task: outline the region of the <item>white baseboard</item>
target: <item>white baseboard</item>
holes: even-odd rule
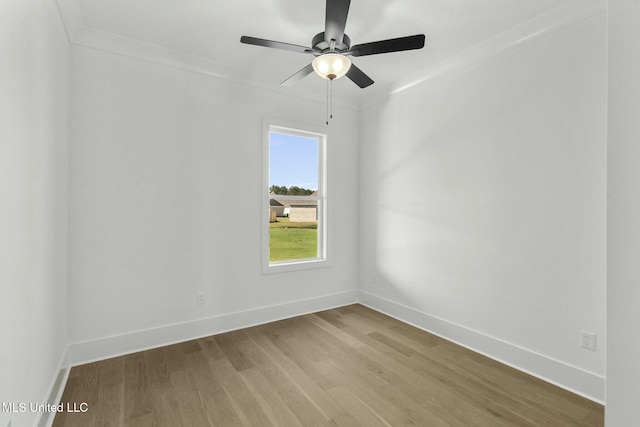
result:
[[[230,331],[351,304],[358,303],[429,332],[512,367],[604,405],[605,381],[604,377],[490,336],[481,333],[365,291],[354,290],[340,293],[237,312],[181,323],[71,344],[68,349],[65,366],[74,366]],[[67,369],[61,385],[54,378],[50,399],[58,397],[51,402],[58,402],[66,381]],[[41,422],[37,426],[47,426]]]
[[[60,403],[62,396],[68,377],[70,369],[66,365],[67,354],[68,348],[62,356],[56,372],[50,383],[44,402],[51,405],[56,405]],[[52,425],[55,417],[56,412],[40,412],[34,426],[41,427],[48,427]]]
[[[507,365],[594,401],[604,405],[605,395],[605,381],[604,377],[501,340],[470,329],[365,291],[359,290],[359,302],[363,305],[429,332]]]
[[[358,290],[353,290],[345,292],[317,297],[309,299],[293,301],[281,304],[242,311],[139,331],[82,342],[73,343],[69,345],[67,360],[67,366],[75,366],[109,358],[217,334],[279,320],[351,304],[358,303]]]

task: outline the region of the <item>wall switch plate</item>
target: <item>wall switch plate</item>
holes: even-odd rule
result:
[[[592,351],[596,351],[596,335],[588,332],[582,331],[581,332],[580,339],[581,347]]]

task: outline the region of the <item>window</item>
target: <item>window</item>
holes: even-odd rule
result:
[[[263,236],[263,268],[265,272],[289,271],[323,266],[327,264],[326,225],[326,184],[325,163],[326,135],[319,132],[301,129],[297,126],[286,125],[281,123],[265,122],[265,154]]]

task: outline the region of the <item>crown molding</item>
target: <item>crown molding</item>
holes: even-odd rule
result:
[[[84,27],[81,11],[77,0],[56,0],[57,7],[68,39],[70,43],[73,43],[74,37],[80,29]]]
[[[606,12],[606,0],[574,0],[520,24],[510,29],[480,42],[425,69],[418,70],[408,77],[396,83],[369,93],[360,100],[359,107],[360,111],[368,109],[382,102],[387,98],[438,78],[455,72],[486,60],[584,21]]]
[[[230,64],[172,49],[88,27],[84,24],[78,0],[56,0],[61,18],[70,44],[77,46],[110,53],[134,59],[226,80],[283,95],[321,103],[327,102],[325,89],[304,85],[297,85],[294,91],[291,87],[274,86],[271,82],[261,82],[251,81],[241,76],[237,76]],[[336,92],[333,97],[333,103],[334,107],[357,111],[358,107],[357,99]]]
[[[369,89],[366,93],[359,97],[336,93],[333,102],[335,107],[358,111],[362,111],[382,102],[388,97],[408,90],[414,87],[473,65],[606,12],[606,0],[573,0],[481,42],[428,67],[415,71],[412,75],[389,86]],[[321,103],[326,103],[325,89],[309,85],[297,85],[293,91],[290,87],[275,86],[268,82],[257,82],[237,75],[229,64],[171,49],[87,27],[84,23],[78,0],[56,0],[69,42],[74,45],[102,51],[156,64],[214,77],[288,96]]]

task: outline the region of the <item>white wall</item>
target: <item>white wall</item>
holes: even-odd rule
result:
[[[211,77],[76,46],[72,54],[72,137],[70,163],[70,332],[72,348],[95,345],[83,342],[125,334],[144,340],[130,344],[137,347],[217,332],[210,328],[241,327],[237,324],[203,323],[203,319],[338,294],[319,304],[355,301],[357,285],[358,143],[357,112],[338,108],[329,127],[328,151],[330,268],[270,275],[261,274],[262,170],[262,125],[264,116],[316,126],[324,126],[325,105]],[[101,350],[72,356],[75,362],[110,352],[129,351],[131,347],[106,344]],[[291,312],[275,309],[254,321],[266,321]],[[297,313],[316,308],[312,303],[287,307]],[[206,292],[208,305],[196,306],[196,292]],[[147,331],[158,336],[148,341],[135,331]],[[246,313],[246,322],[252,322],[251,313]]]
[[[68,64],[69,48],[53,1],[24,0],[0,3],[0,284],[2,288],[0,332],[0,401],[42,401],[47,398],[68,342],[75,362],[239,326],[238,322],[260,321],[350,300],[355,295],[358,257],[363,300],[489,354],[603,400],[597,387],[605,371],[605,136],[604,17],[598,17],[451,74],[426,81],[360,113],[337,107],[329,131],[331,267],[325,269],[265,276],[260,273],[262,116],[323,125],[324,104],[85,48],[73,47],[71,69]],[[638,396],[633,390],[639,347],[624,342],[635,315],[632,264],[623,262],[636,249],[625,237],[634,233],[637,214],[628,183],[635,181],[632,117],[623,115],[638,100],[626,97],[638,70],[624,66],[627,52],[619,47],[612,63],[611,117],[621,118],[610,130],[610,249],[608,423],[623,426]],[[612,51],[632,38],[628,0],[611,16],[620,31],[611,38]],[[599,352],[591,353],[577,348],[581,328],[599,334]],[[38,414],[13,415],[13,427],[32,425]],[[209,304],[196,307],[195,293],[206,292]],[[10,414],[0,413],[0,426],[4,427]],[[70,276],[67,311],[67,262]],[[229,227],[230,219],[244,227]],[[68,117],[69,89],[72,109]]]
[[[44,402],[57,375],[67,344],[67,187],[69,46],[54,2],[45,0],[0,1],[0,291],[0,402]],[[27,412],[20,414],[0,413],[0,425],[4,427],[12,417],[14,427],[33,426],[39,414]]]
[[[594,17],[452,73],[433,78],[391,96],[362,112],[360,278],[364,302],[596,399],[604,400],[605,347],[606,145],[606,17],[601,13]],[[597,353],[579,348],[579,334],[582,329],[599,335]]]
[[[609,83],[608,152],[608,264],[607,323],[608,350],[607,365],[607,392],[606,425],[612,427],[625,427],[637,424],[638,417],[637,410],[640,394],[640,344],[636,339],[640,322],[640,266],[638,262],[640,258],[640,147],[640,80],[640,3],[629,0],[609,0],[609,58],[608,77]]]

